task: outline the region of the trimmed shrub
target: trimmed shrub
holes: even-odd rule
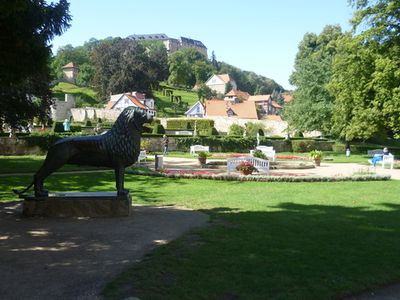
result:
[[[53,122],[52,128],[52,132],[64,132],[64,128],[63,123],[64,122],[57,121]]]
[[[33,133],[28,136],[20,138],[26,141],[27,141],[30,146],[38,146],[43,151],[47,151],[51,145],[52,145],[57,141],[63,138],[71,136],[84,136],[88,134],[86,134],[69,132],[61,133],[54,133],[50,132],[48,133]]]
[[[70,126],[70,131],[73,132],[81,132],[82,130],[82,126],[78,124],[75,124]]]
[[[260,138],[260,145],[271,146],[273,146],[274,150],[278,152],[293,152],[291,139],[289,140],[282,138],[275,138],[267,137],[269,138],[261,137]]]
[[[165,131],[164,127],[160,124],[159,123],[157,124],[158,123],[154,124],[152,132],[154,134],[164,134],[165,132]]]
[[[192,130],[196,127],[197,131],[208,130],[208,129],[213,127],[214,126],[214,122],[213,120],[205,119],[187,119],[181,118],[183,119],[168,119],[167,122],[167,130],[183,130],[192,129]]]
[[[293,152],[301,152],[299,153],[309,152],[313,150],[330,151],[332,151],[332,146],[333,142],[327,141],[321,140],[323,141],[309,140],[292,140],[292,148]]]
[[[229,128],[228,135],[233,136],[243,136],[244,130],[245,132],[245,128],[237,124],[232,124]]]
[[[85,127],[89,127],[93,126],[91,120],[86,120],[85,123],[84,127],[85,125]]]
[[[332,146],[332,151],[338,153],[344,153],[345,151],[345,144],[336,142]]]
[[[264,134],[265,127],[264,124],[259,123],[255,123],[249,122],[247,123],[246,124],[246,132],[247,136],[256,136],[258,132],[259,133],[262,132],[262,134],[259,134],[263,136]]]

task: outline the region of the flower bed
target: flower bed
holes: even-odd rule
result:
[[[199,171],[183,170],[179,170],[165,169],[159,172],[161,173],[169,175],[191,175],[196,176],[209,175],[213,175],[217,174],[217,172],[207,171]]]
[[[297,156],[283,155],[279,155],[275,157],[277,158],[275,159],[286,160],[309,160],[309,158],[307,157]]]
[[[225,173],[216,173],[205,171],[163,170],[163,172],[156,172],[152,171],[145,174],[134,169],[127,172],[130,174],[145,175],[172,178],[197,179],[219,180],[228,181],[246,181],[269,182],[326,182],[349,181],[375,181],[390,180],[391,176],[389,175],[376,175],[344,176],[334,176],[330,177],[324,176],[308,176],[310,175],[301,176],[300,174],[276,173],[269,176],[261,175],[249,175],[245,176],[232,174],[228,175]]]

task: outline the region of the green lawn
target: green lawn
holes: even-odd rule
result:
[[[43,162],[46,156],[26,155],[27,156],[0,156],[0,174],[15,173],[24,173],[35,172],[39,169]],[[105,168],[90,167],[84,166],[66,165],[57,171],[75,171],[92,170],[96,170],[103,169]]]
[[[186,109],[181,107],[177,107],[175,112],[173,105],[168,96],[163,96],[161,91],[153,91],[153,94],[157,108],[157,115],[160,117],[168,117],[183,116]],[[198,101],[197,93],[193,92],[189,92],[178,90],[173,89],[174,93],[174,96],[181,96],[183,102],[187,102],[189,107]]]
[[[65,94],[70,94],[74,95],[77,107],[94,106],[99,104],[96,99],[97,94],[92,88],[88,87],[80,87],[76,85],[69,83],[64,82],[60,82],[52,89],[55,97],[62,101],[66,100],[65,99]]]
[[[400,205],[399,201],[400,187],[397,181],[317,183],[280,183],[234,182],[161,178],[126,175],[126,185],[130,190],[135,203],[158,205],[178,205],[202,211],[211,216],[210,226],[193,232],[156,250],[141,262],[133,266],[107,286],[104,293],[107,297],[119,299],[134,295],[142,299],[331,299],[377,286],[400,281]],[[105,191],[114,189],[113,174],[104,172],[94,174],[52,175],[46,184],[50,190],[77,191]],[[17,199],[10,191],[12,187],[21,188],[29,183],[30,177],[2,177],[0,184],[0,200],[7,201]]]

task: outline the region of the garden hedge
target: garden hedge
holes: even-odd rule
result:
[[[213,120],[205,119],[185,119],[181,118],[183,119],[168,119],[167,122],[167,130],[185,130],[189,129],[194,130],[195,128],[196,127],[198,131],[209,130],[209,128],[215,127],[214,126],[214,122]],[[195,127],[195,123],[197,123],[197,124]]]
[[[311,150],[332,151],[332,145],[335,143],[331,141],[319,140],[315,140],[304,139],[300,140],[292,140],[292,148],[293,152],[300,152],[298,153],[310,152]]]

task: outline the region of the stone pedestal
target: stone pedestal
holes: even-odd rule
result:
[[[129,194],[122,196],[118,196],[116,192],[60,192],[56,193],[49,193],[49,197],[36,197],[33,195],[20,195],[24,199],[23,206],[23,216],[30,217],[34,216],[49,217],[122,217],[129,216],[131,211],[131,198]]]

